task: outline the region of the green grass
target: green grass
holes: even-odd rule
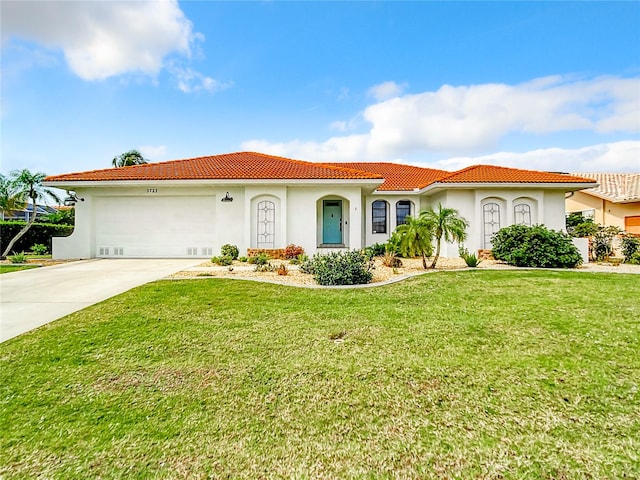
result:
[[[143,286],[0,345],[0,475],[4,478],[499,478],[640,478],[640,276],[546,271],[467,271],[434,273],[387,287],[347,290],[312,290],[224,279],[162,281]]]
[[[0,274],[8,273],[16,271],[25,270],[34,268],[38,268],[38,265],[16,264],[0,264]]]

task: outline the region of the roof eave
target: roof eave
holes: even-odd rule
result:
[[[369,186],[375,189],[384,182],[384,179],[200,179],[178,180],[147,179],[143,180],[98,180],[94,181],[82,180],[73,180],[45,181],[41,183],[45,186],[66,189],[103,187],[129,187],[154,185],[171,186],[223,186],[236,185],[240,186],[249,185],[298,185],[302,186],[327,185],[336,184],[344,186]]]
[[[594,183],[578,183],[574,182],[562,183],[509,182],[463,182],[457,183],[435,182],[417,191],[419,194],[434,193],[447,189],[485,189],[508,188],[522,188],[524,187],[534,189],[548,189],[561,190],[565,192],[581,190],[594,187]]]

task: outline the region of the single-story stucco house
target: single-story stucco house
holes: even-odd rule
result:
[[[54,238],[53,258],[132,257],[210,257],[218,254],[223,244],[236,244],[242,253],[250,249],[278,249],[290,244],[302,245],[308,255],[339,249],[353,249],[387,241],[396,226],[402,224],[406,215],[416,215],[423,209],[440,204],[457,209],[470,223],[466,247],[471,251],[491,248],[491,235],[502,227],[517,223],[542,224],[554,229],[565,229],[565,193],[595,186],[595,180],[564,174],[479,165],[453,172],[392,163],[315,163],[250,152],[244,152],[51,176],[45,179],[45,185],[74,192],[77,198],[74,233],[67,238]],[[442,256],[458,257],[458,245],[446,245]]]

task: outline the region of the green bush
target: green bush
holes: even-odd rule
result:
[[[31,247],[30,251],[34,254],[40,256],[45,255],[48,253],[48,249],[46,245],[42,244],[35,244]]]
[[[373,276],[373,263],[364,252],[358,250],[354,250],[349,252],[335,252],[327,254],[316,254],[309,262],[305,262],[301,267],[301,270],[306,273],[312,273],[316,281],[321,285],[348,285],[365,284],[370,282]]]
[[[266,265],[270,259],[268,255],[264,253],[260,253],[259,255],[250,257],[248,258],[248,262],[249,264],[262,265]]]
[[[305,254],[303,253],[294,258],[291,259],[290,262],[293,265],[301,265],[307,261],[308,261],[309,257]]]
[[[231,257],[232,260],[236,260],[238,258],[239,254],[239,250],[237,246],[235,245],[230,244],[226,244],[221,247],[221,256],[223,257],[228,256],[226,257]]]
[[[597,261],[601,261],[608,257],[613,255],[614,252],[612,244],[613,238],[617,235],[621,233],[621,231],[618,227],[612,226],[608,226],[606,227],[600,227],[594,236],[591,245],[591,257]]]
[[[570,236],[562,232],[548,229],[542,225],[530,227],[522,225],[513,225],[504,228],[495,233],[492,238],[493,247],[492,251],[494,258],[520,267],[559,268],[573,268],[582,263],[582,258],[578,250],[573,243]]]
[[[228,255],[221,255],[223,256],[216,257],[212,257],[211,262],[221,266],[227,266],[232,265],[233,261],[232,257]]]
[[[365,256],[366,254],[368,258],[372,258],[378,256],[382,256],[386,253],[387,249],[387,244],[376,243],[376,244],[366,247],[364,250]]]
[[[599,225],[592,222],[587,222],[579,224],[571,229],[572,230],[568,232],[571,236],[580,238],[584,237],[588,237],[593,235],[597,233],[600,227]]]
[[[248,258],[244,256],[243,257],[239,257],[238,260],[243,263],[246,263],[248,260]]]
[[[22,253],[18,253],[8,257],[11,263],[17,264],[26,263],[27,259],[27,257],[23,251]]]
[[[622,245],[621,245],[625,263],[629,263],[640,264],[640,238],[629,234],[626,234],[622,239]],[[634,258],[638,260],[634,263]]]
[[[466,248],[460,246],[459,253],[460,257],[464,260],[467,266],[474,268],[478,266],[482,261],[474,254],[470,254]]]
[[[61,224],[54,224],[34,223],[24,236],[17,241],[13,248],[13,252],[29,251],[34,244],[42,244],[46,246],[49,252],[51,251],[52,243],[52,237],[65,237],[70,235],[73,231],[74,227],[69,225]],[[3,251],[11,240],[26,224],[24,221],[0,221],[0,250]]]

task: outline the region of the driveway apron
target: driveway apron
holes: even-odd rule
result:
[[[17,336],[23,333],[143,284],[156,280],[201,263],[203,259],[93,259],[9,273],[0,275],[0,342]]]

